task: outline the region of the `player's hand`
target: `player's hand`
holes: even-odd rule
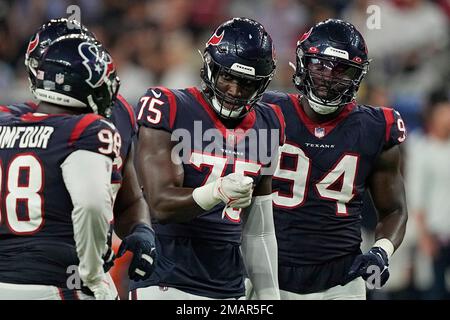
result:
[[[227,207],[240,208],[245,208],[249,206],[251,202],[252,198],[253,186],[253,179],[244,175],[235,173],[230,174],[216,180],[214,188],[213,196],[217,199],[219,199],[226,204]]]
[[[155,237],[154,231],[146,224],[138,224],[128,236],[124,238],[119,248],[117,256],[120,257],[128,250],[134,254],[128,270],[129,278],[133,280],[145,280],[150,276],[154,269],[154,265],[156,260]]]
[[[366,281],[371,276],[375,274],[375,270],[374,267],[378,269],[380,276],[380,285],[383,286],[387,281],[389,277],[388,260],[387,256],[386,251],[379,247],[372,247],[368,253],[359,255],[356,257],[349,271],[348,276],[347,283],[355,279],[360,276]]]
[[[103,261],[104,261],[103,268],[105,273],[107,273],[112,267],[114,265],[114,261],[116,257],[114,252],[112,248],[112,241],[113,227],[111,224],[107,237],[107,242],[106,246],[105,253],[102,257]]]

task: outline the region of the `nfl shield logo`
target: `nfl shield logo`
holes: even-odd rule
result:
[[[55,77],[55,82],[60,85],[64,83],[64,74],[60,73],[57,73]]]
[[[315,135],[317,138],[321,138],[324,137],[325,133],[325,128],[315,128]]]

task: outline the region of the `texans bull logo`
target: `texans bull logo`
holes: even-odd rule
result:
[[[100,50],[98,46],[92,43],[84,42],[79,45],[78,50],[80,55],[83,59],[82,63],[87,69],[89,74],[89,78],[85,80],[93,89],[102,85],[105,79],[107,79],[111,73],[115,71],[115,67],[111,57],[106,51]]]

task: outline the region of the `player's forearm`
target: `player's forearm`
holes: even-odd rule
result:
[[[377,225],[375,233],[375,238],[376,240],[385,238],[391,241],[394,246],[395,251],[399,247],[403,240],[405,234],[407,221],[408,217],[407,213],[406,204],[403,203],[400,207],[392,211],[388,212],[380,212],[381,217]]]
[[[392,251],[398,248],[403,240],[405,232],[408,217],[405,192],[403,179],[400,168],[401,160],[401,155],[399,147],[394,147],[382,153],[376,164],[374,173],[370,180],[370,190],[374,203],[379,215],[379,219],[375,234],[376,240],[382,239],[386,239],[391,242],[390,246],[393,247]]]
[[[170,187],[161,192],[156,195],[158,196],[146,195],[148,200],[152,217],[159,221],[161,223],[177,223],[189,221],[201,214],[205,212],[194,200],[192,196],[193,188],[174,187]]]
[[[115,215],[114,230],[117,235],[122,239],[131,233],[134,227],[139,224],[145,224],[151,226],[150,220],[150,216],[148,207],[143,196],[140,196],[131,203],[124,208],[119,209],[115,207]]]
[[[375,240],[386,239],[390,241],[394,247],[394,251],[399,247],[403,240],[405,234],[408,217],[405,193],[402,177],[398,174],[386,190],[386,194],[382,200],[376,197],[374,202],[379,214],[379,220],[375,232]]]
[[[145,200],[140,186],[138,180],[134,165],[134,145],[132,144],[130,148],[130,151],[124,163],[123,176],[122,185],[118,192],[116,200],[114,205],[115,229],[116,234],[122,239],[131,233],[134,227],[139,224],[144,224],[151,225],[150,218],[149,209]]]

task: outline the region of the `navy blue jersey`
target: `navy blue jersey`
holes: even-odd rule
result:
[[[111,115],[109,119],[115,126],[121,137],[120,156],[116,158],[113,168],[112,182],[114,186],[114,195],[116,195],[121,185],[123,176],[122,172],[124,164],[130,151],[132,143],[137,131],[137,125],[133,107],[119,94],[111,110]]]
[[[308,118],[299,102],[299,96],[276,92],[270,92],[263,95],[263,100],[280,106],[286,120],[286,142],[282,148],[279,165],[273,179],[274,213],[279,252],[279,263],[281,271],[285,267],[315,266],[350,255],[359,253],[361,240],[361,220],[362,202],[366,187],[366,183],[376,160],[381,152],[405,140],[405,126],[398,112],[387,108],[377,108],[351,103],[346,106],[336,119],[320,124],[316,124]],[[292,280],[286,273],[280,273],[280,288],[286,288]]]
[[[180,156],[183,161],[184,177],[183,187],[195,188],[211,182],[222,176],[235,172],[239,172],[252,177],[256,184],[261,180],[261,174],[270,167],[284,138],[284,120],[278,106],[258,103],[234,130],[227,129],[196,87],[176,91],[159,87],[149,89],[136,108],[138,125],[171,133],[176,149],[180,147]],[[190,293],[215,298],[223,298],[238,297],[244,294],[243,274],[244,270],[239,250],[241,239],[241,228],[240,210],[228,209],[224,211],[224,204],[219,204],[211,210],[187,223],[153,224],[157,237],[157,248],[159,255],[155,271],[148,281],[135,283],[133,288],[154,285],[175,287]]]
[[[0,282],[23,284],[38,284],[65,287],[67,278],[70,274],[66,274],[68,266],[79,265],[73,235],[71,216],[73,208],[72,202],[64,183],[60,166],[71,153],[77,150],[85,150],[105,155],[114,160],[118,154],[118,144],[120,136],[113,125],[99,116],[91,114],[77,116],[61,115],[50,115],[27,113],[18,117],[8,112],[0,112],[0,176],[1,180],[0,259]]]
[[[9,113],[13,115],[19,116],[24,114],[27,113],[36,111],[38,107],[38,105],[33,102],[26,102],[24,103],[15,104],[7,105],[0,105],[0,112],[4,112]]]
[[[137,131],[137,126],[136,119],[133,108],[120,93],[117,97],[111,110],[111,115],[109,119],[115,126],[121,137],[120,156],[115,159],[113,169],[112,182],[114,185],[114,195],[116,195],[121,185],[123,175],[122,172],[124,163],[130,151],[133,139],[134,139]],[[0,112],[6,112],[15,115],[23,115],[23,114],[36,111],[38,107],[34,102],[27,102],[25,103],[8,105],[4,106],[0,106]]]

